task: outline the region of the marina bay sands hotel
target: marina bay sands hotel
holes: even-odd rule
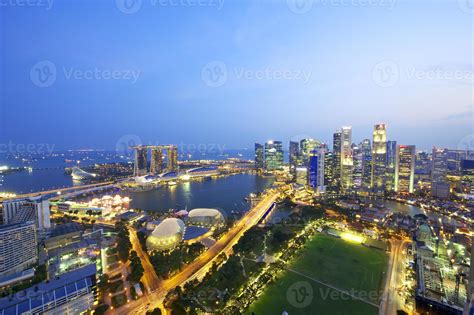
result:
[[[140,145],[132,147],[135,151],[134,172],[134,176],[143,176],[149,174],[157,175],[166,172],[178,171],[178,153],[177,146],[173,145]],[[150,168],[148,172],[148,153],[149,149],[151,151]],[[166,165],[164,159],[165,155],[164,153],[166,150]]]

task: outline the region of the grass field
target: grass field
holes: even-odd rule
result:
[[[271,314],[280,315],[285,309],[290,315],[297,314],[378,314],[378,309],[374,306],[350,297],[317,282],[311,279],[316,279],[330,285],[350,292],[359,297],[377,304],[387,264],[388,256],[385,252],[322,234],[317,234],[308,244],[302,255],[296,258],[294,262],[290,264],[289,268],[297,272],[287,271],[282,274],[279,279],[269,286],[250,308],[248,314],[263,315]]]

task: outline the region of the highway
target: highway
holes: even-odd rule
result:
[[[148,293],[157,290],[159,287],[160,282],[160,278],[157,276],[153,266],[150,261],[147,253],[143,250],[139,240],[136,232],[134,228],[129,228],[130,240],[132,244],[133,250],[137,252],[137,254],[141,261],[142,265],[144,269],[144,275],[141,279]]]
[[[408,240],[398,240],[390,239],[391,249],[384,290],[381,301],[379,312],[380,315],[395,315],[398,309],[401,309],[401,305],[397,291],[402,282],[403,272],[403,261],[406,256],[404,250],[409,242]]]
[[[232,248],[246,231],[258,223],[268,208],[276,201],[279,196],[279,192],[271,191],[253,208],[210,248],[191,263],[184,267],[180,272],[169,279],[164,280],[159,283],[159,288],[151,291],[145,298],[145,300],[141,299],[126,304],[118,309],[108,312],[108,314],[141,314],[145,313],[146,309],[153,309],[157,307],[162,307],[162,303],[164,298],[168,292],[178,286],[183,286],[186,282],[196,278],[201,278],[206,274],[215,258],[224,253],[228,256],[232,253]],[[143,262],[146,275],[144,281],[154,281],[149,273],[155,272],[145,267],[146,262]],[[147,260],[148,256],[144,256]],[[151,304],[147,307],[147,303]]]
[[[63,188],[50,190],[18,195],[9,198],[5,198],[2,200],[10,200],[27,198],[36,197],[44,195],[62,193],[67,191],[76,190],[86,189],[109,185],[116,183],[113,181],[107,181],[109,182],[105,182],[76,186],[69,187]]]

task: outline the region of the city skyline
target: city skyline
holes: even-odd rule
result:
[[[300,12],[292,1],[255,3],[247,1],[235,3],[225,2],[220,6],[170,6],[145,1],[136,12],[127,12],[114,1],[95,4],[92,11],[87,3],[77,2],[71,6],[56,0],[50,8],[3,6],[0,15],[4,24],[0,38],[3,48],[1,61],[1,143],[51,143],[58,149],[112,149],[123,135],[136,135],[145,143],[218,143],[230,148],[250,148],[257,139],[279,139],[285,143],[302,135],[330,143],[332,133],[338,126],[353,125],[353,139],[369,138],[374,123],[385,122],[389,128],[388,138],[429,150],[432,146],[457,148],[464,138],[474,134],[472,119],[472,32],[465,32],[472,27],[472,16],[456,1],[425,4],[405,1],[392,1],[362,6],[342,6],[312,2],[312,6]],[[98,23],[83,23],[90,20]]]

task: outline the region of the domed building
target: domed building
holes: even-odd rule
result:
[[[187,218],[187,224],[195,226],[202,227],[214,228],[223,226],[225,222],[223,214],[219,210],[215,209],[205,208],[198,208],[190,211]]]
[[[167,218],[162,221],[153,231],[147,239],[146,243],[148,251],[162,251],[169,250],[175,247],[182,241],[185,229],[185,225],[183,221],[179,219],[175,218]]]

